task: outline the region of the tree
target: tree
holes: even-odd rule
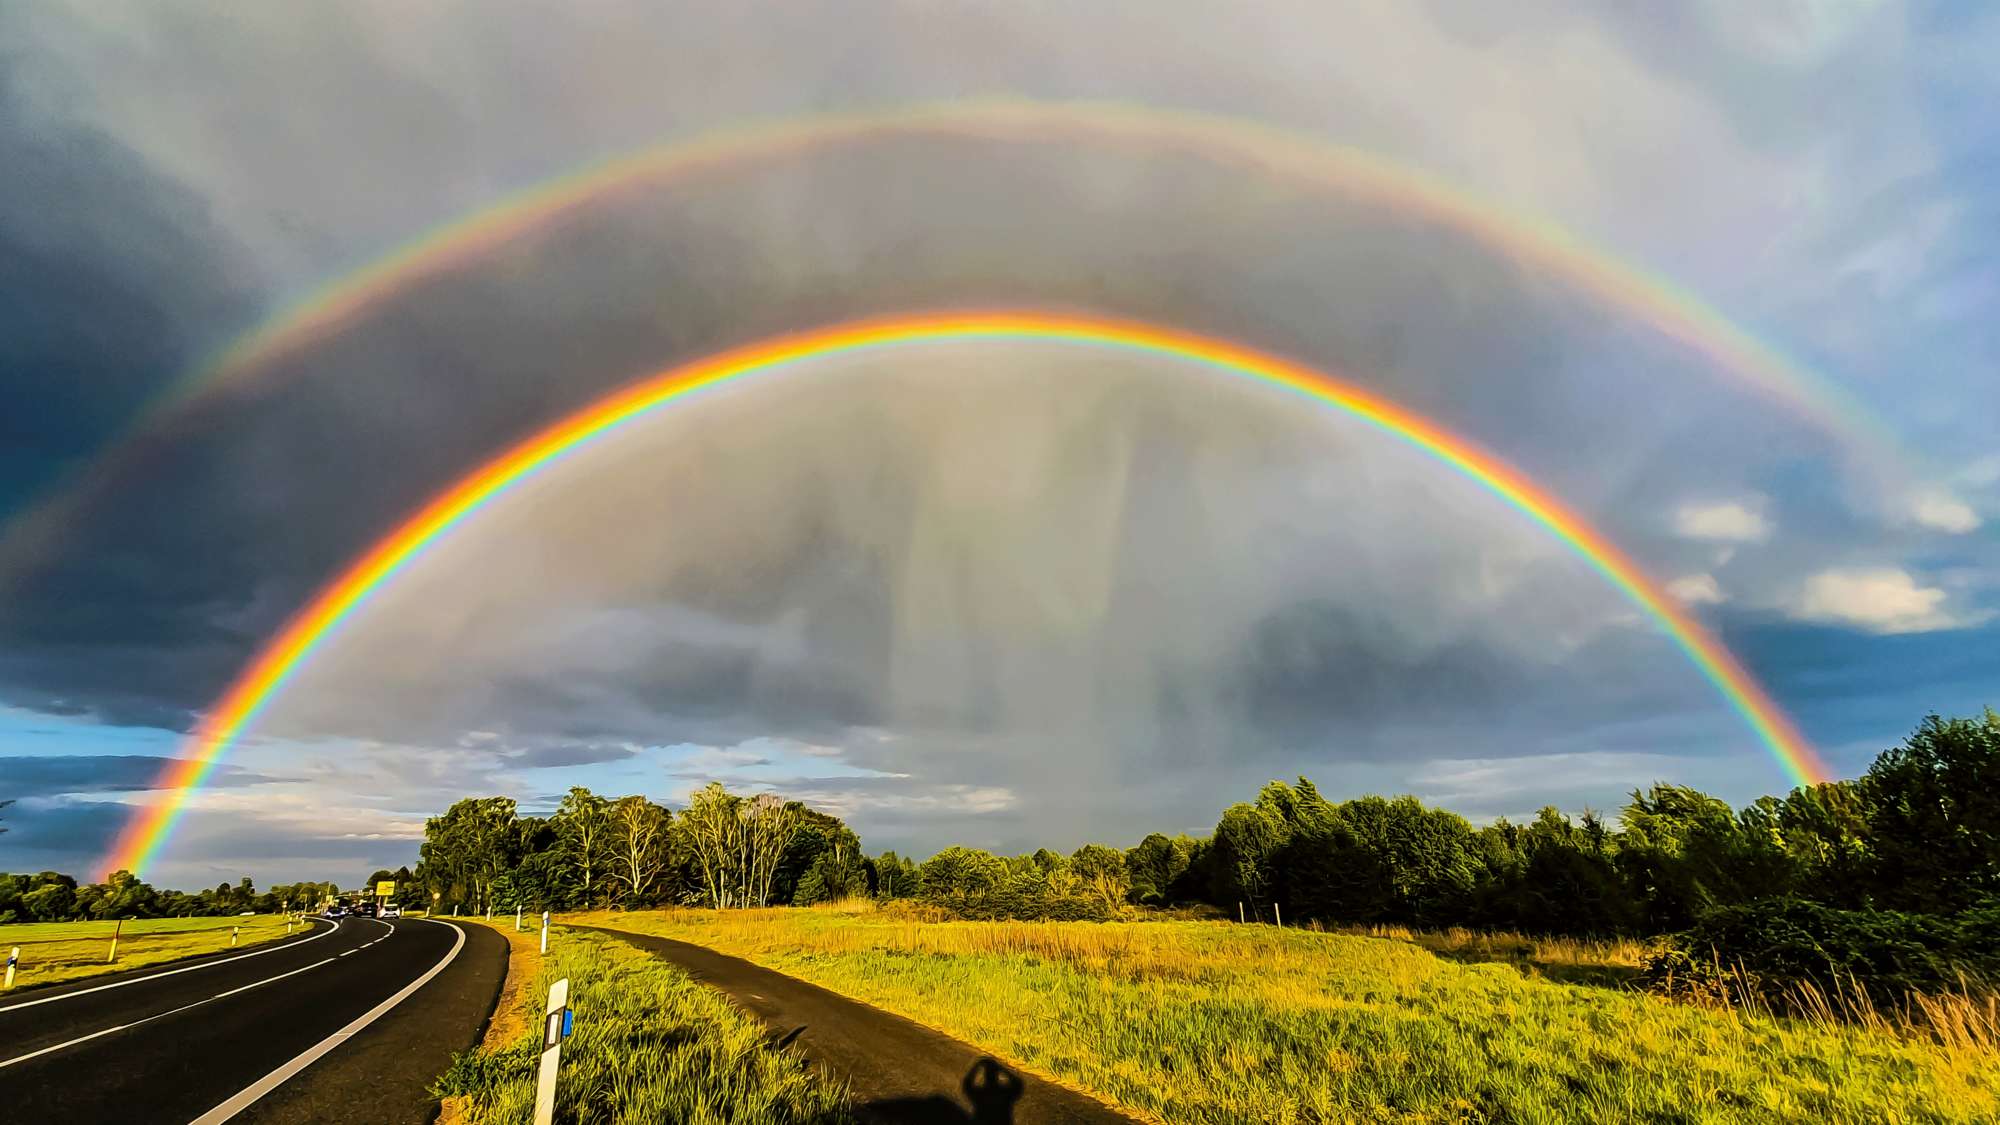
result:
[[[1124,852],[1103,845],[1089,844],[1081,847],[1070,856],[1069,867],[1081,884],[1103,899],[1107,906],[1114,907],[1123,902],[1130,887]]]
[[[1280,816],[1260,805],[1236,804],[1225,810],[1213,837],[1218,856],[1214,872],[1216,880],[1213,892],[1218,903],[1241,901],[1256,909],[1264,903],[1276,880],[1279,856],[1289,837],[1288,827]]]
[[[727,906],[732,874],[739,864],[742,821],[737,812],[740,799],[728,793],[719,782],[712,782],[690,796],[689,803],[680,820],[702,876],[704,890],[709,901],[719,909]]]
[[[671,815],[669,810],[638,795],[630,795],[611,802],[608,811],[610,830],[609,842],[613,853],[612,879],[624,886],[624,897],[628,903],[644,903],[666,861]]]
[[[746,906],[753,897],[761,905],[768,905],[778,866],[797,831],[802,806],[782,799],[775,794],[765,793],[740,803],[737,812],[743,822],[744,864],[744,881],[738,902]]]
[[[1154,832],[1125,854],[1132,900],[1145,904],[1163,905],[1172,900],[1175,886],[1190,868],[1197,842],[1185,836],[1171,838]]]
[[[580,786],[571,788],[558,807],[552,819],[566,868],[575,880],[581,902],[588,907],[595,899],[598,883],[611,855],[609,801]]]
[[[1903,909],[1944,913],[1964,909],[2000,893],[2000,714],[1988,707],[1980,719],[1945,719],[1930,715],[1904,743],[1881,754],[1862,780],[1873,844],[1883,876],[1879,890],[1887,903]]]
[[[1739,822],[1726,803],[1690,788],[1661,784],[1643,793],[1634,791],[1622,814],[1623,826],[1617,861],[1648,929],[1656,932],[1687,928],[1702,911],[1719,904],[1741,900],[1738,859],[1743,851]]]
[[[961,905],[989,893],[1005,878],[1006,866],[1002,860],[986,851],[953,845],[942,850],[920,867],[925,897]]]

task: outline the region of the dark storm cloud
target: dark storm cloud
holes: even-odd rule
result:
[[[197,195],[159,172],[121,141],[63,112],[76,95],[74,76],[51,78],[12,51],[0,71],[0,295],[0,490],[0,514],[14,510],[82,461],[189,365],[223,328],[247,319],[249,270]],[[0,14],[0,41],[13,41],[7,26],[23,13]]]
[[[581,744],[567,744],[532,748],[511,756],[508,761],[510,767],[520,769],[547,769],[626,761],[636,756],[637,751],[629,746]]]
[[[39,755],[6,757],[4,790],[9,798],[28,798],[70,793],[101,793],[155,789],[162,773],[175,759],[151,755]],[[212,772],[203,785],[224,787],[272,782],[279,779],[224,765]]]

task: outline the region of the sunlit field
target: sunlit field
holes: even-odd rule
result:
[[[503,1045],[490,1034],[485,1045],[460,1054],[432,1090],[444,1101],[446,1122],[513,1125],[531,1122],[544,999],[551,982],[567,976],[576,1020],[574,1036],[564,1044],[555,1118],[565,1122],[740,1122],[767,1125],[839,1125],[851,1121],[846,1085],[812,1069],[796,1053],[772,1047],[764,1029],[721,997],[677,970],[611,937],[564,932],[523,989],[515,989],[513,974],[523,950],[535,958],[533,943],[516,942],[503,1009],[495,1013],[496,1025],[514,1030]]]
[[[21,949],[14,989],[55,983],[231,949],[232,928],[236,929],[237,949],[287,937],[287,916],[271,915],[137,919],[124,921],[118,940],[115,963],[107,961],[116,922],[106,921],[0,924],[0,954],[18,945]]]
[[[1787,1019],[1667,1001],[1620,984],[1636,967],[1642,946],[1470,935],[1336,934],[1210,921],[1099,923],[957,922],[861,907],[723,912],[689,910],[588,913],[565,921],[673,937],[731,952],[921,1021],[1034,1071],[1169,1123],[1380,1121],[1967,1122],[2000,1120],[2000,1059],[1988,1038],[1955,1039],[1819,1019]]]

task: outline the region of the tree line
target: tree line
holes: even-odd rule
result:
[[[233,885],[226,882],[194,893],[156,889],[122,869],[98,883],[81,883],[72,876],[52,871],[29,874],[0,873],[0,924],[19,922],[55,922],[141,918],[233,915],[248,911],[267,913],[313,908],[336,892],[332,883],[277,884],[260,894],[248,876]]]
[[[888,852],[871,858],[840,819],[775,795],[739,796],[711,783],[677,813],[640,795],[610,799],[574,787],[550,817],[522,816],[507,797],[464,799],[428,822],[416,878],[454,909],[680,904],[726,907],[803,904],[851,896],[920,899],[968,916],[1104,918],[1134,906],[1209,906],[1232,916],[1363,925],[1459,926],[1576,936],[1643,935],[1684,930],[1715,907],[1797,898],[1841,910],[1953,915],[1992,904],[2000,894],[2000,717],[1990,710],[1978,719],[1927,719],[1902,745],[1882,753],[1861,778],[1803,787],[1738,808],[1690,787],[1660,784],[1633,793],[1615,818],[1546,808],[1524,824],[1501,819],[1483,827],[1412,797],[1328,800],[1309,779],[1270,782],[1250,801],[1229,806],[1208,836],[1152,834],[1128,849],[1093,843],[1066,854],[1045,849],[1012,857],[954,845],[919,863]]]

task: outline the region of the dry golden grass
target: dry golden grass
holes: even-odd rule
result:
[[[1643,946],[1454,933],[1369,936],[1211,922],[1042,923],[933,921],[922,910],[871,911],[851,906],[840,909],[602,913],[573,919],[586,924],[673,936],[743,956],[937,1027],[1025,1067],[1173,1123],[1381,1121],[1853,1121],[1964,1122],[2000,1120],[2000,1058],[1993,1050],[1991,1009],[1956,1011],[1931,1033],[1880,1012],[1876,1024],[1833,1018],[1780,1019],[1761,1011],[1674,1004],[1624,987],[1575,983],[1577,972],[1610,980],[1637,965]]]

